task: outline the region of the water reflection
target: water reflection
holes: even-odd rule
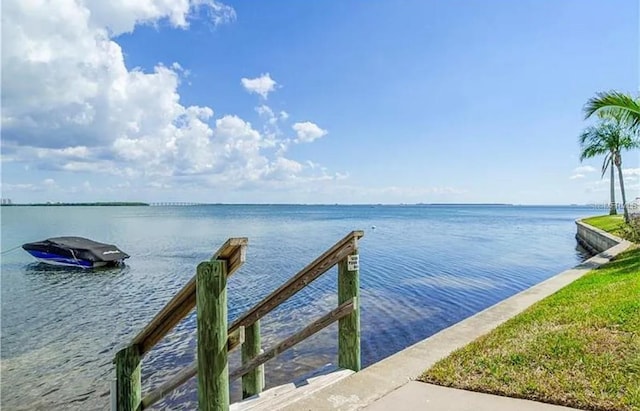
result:
[[[130,341],[165,304],[191,278],[199,261],[206,260],[228,237],[249,236],[246,264],[228,282],[229,316],[230,322],[281,284],[351,230],[376,226],[376,231],[368,230],[360,244],[361,288],[362,362],[366,366],[585,259],[586,253],[575,245],[573,220],[592,211],[570,208],[377,207],[279,206],[212,206],[175,208],[75,208],[71,215],[61,207],[39,209],[15,207],[3,211],[1,236],[3,244],[15,244],[63,234],[74,234],[118,244],[132,256],[124,266],[87,270],[34,263],[29,255],[19,252],[2,257],[1,334],[2,409],[68,409],[89,410],[106,408],[115,352]],[[263,345],[266,349],[337,306],[335,269],[330,271],[262,320]],[[147,392],[196,359],[195,313],[189,314],[143,360],[143,387]],[[336,328],[335,324],[266,364],[266,378],[268,387],[286,382],[337,359]],[[192,409],[197,401],[194,379],[159,403],[157,409]],[[230,370],[240,364],[238,351],[230,357]],[[232,398],[239,399],[239,382],[232,384]]]

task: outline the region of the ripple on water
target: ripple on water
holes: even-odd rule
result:
[[[365,367],[572,265],[586,256],[575,244],[573,219],[592,213],[584,208],[365,206],[208,206],[204,207],[75,207],[72,214],[63,207],[14,207],[3,210],[1,243],[13,245],[58,235],[80,235],[117,244],[132,256],[122,268],[91,271],[47,267],[33,262],[21,249],[2,258],[1,333],[2,408],[27,410],[74,409],[83,410],[106,409],[115,351],[126,344],[192,276],[199,261],[206,260],[228,236],[247,236],[250,240],[245,266],[228,281],[229,315],[231,321],[288,279],[352,229],[366,228],[366,236],[360,241],[362,358]],[[337,305],[335,268],[262,319],[263,344],[266,348],[299,330]],[[143,388],[147,390],[157,386],[195,359],[195,313],[190,314],[143,359]],[[286,382],[337,359],[337,328],[335,324],[266,364],[268,387]],[[193,409],[197,401],[194,379],[169,395],[156,409]],[[237,351],[230,357],[230,369],[241,363]],[[238,399],[241,391],[237,382],[231,386],[232,398]]]

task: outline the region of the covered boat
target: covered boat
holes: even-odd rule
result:
[[[104,266],[121,264],[129,255],[120,250],[114,245],[101,243],[81,237],[56,237],[41,241],[23,244],[22,248],[28,252],[39,261],[49,264],[65,266],[73,266],[85,268],[91,268]]]

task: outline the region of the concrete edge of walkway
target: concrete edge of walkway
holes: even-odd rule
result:
[[[283,409],[292,411],[307,410],[319,411],[330,410],[356,410],[366,406],[415,379],[439,360],[447,356],[453,351],[470,343],[526,309],[535,303],[554,293],[592,270],[608,262],[614,257],[631,246],[630,242],[622,239],[620,243],[574,267],[531,287],[441,331],[346,378],[340,383],[319,391]]]
[[[578,409],[529,400],[495,395],[446,387],[415,381],[411,381],[366,407],[365,411],[387,411],[391,409],[397,411],[434,410],[441,411],[568,411],[580,411]]]

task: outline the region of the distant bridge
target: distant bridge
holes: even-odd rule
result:
[[[148,204],[151,206],[193,206],[202,205],[201,203],[189,202],[153,202]]]

